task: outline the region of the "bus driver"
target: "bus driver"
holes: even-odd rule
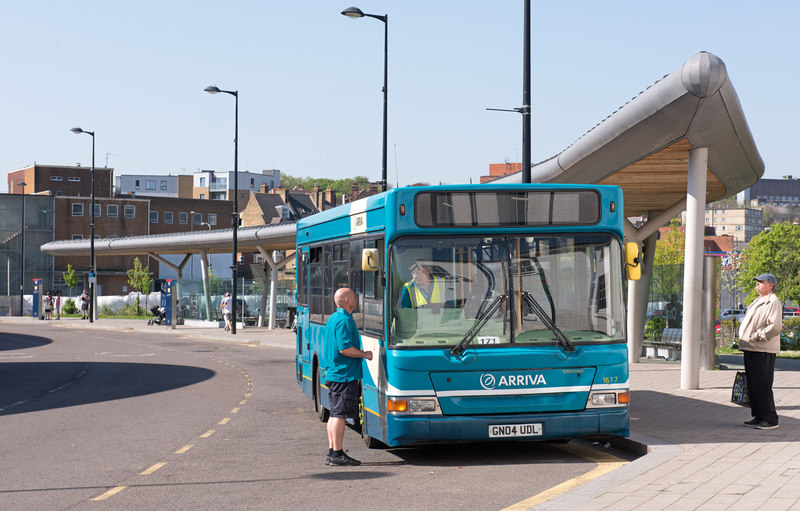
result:
[[[430,269],[418,261],[410,266],[412,280],[404,285],[401,292],[400,305],[401,308],[417,308],[434,303],[445,303],[445,284],[442,278],[430,275]]]

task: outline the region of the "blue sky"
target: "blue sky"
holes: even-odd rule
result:
[[[141,1],[132,3],[102,1],[2,0],[0,59],[6,87],[0,99],[0,171],[6,173],[33,163],[90,165],[91,139],[69,132],[74,125],[97,133],[97,165],[108,163],[117,173],[182,174],[202,169],[231,170],[233,163],[233,97],[204,93],[207,84],[240,91],[239,169],[257,171],[276,167],[289,175],[337,178],[364,175],[374,180],[380,179],[383,60],[383,23],[373,19],[352,20],[338,14],[353,0],[240,1]],[[793,158],[794,120],[800,113],[796,56],[800,2],[747,2],[533,1],[532,78],[533,162],[557,154],[626,102],[699,51],[710,51],[724,60],[766,167],[765,178],[800,173]],[[389,15],[389,127],[388,176],[391,184],[477,182],[491,163],[521,160],[521,120],[518,114],[486,111],[521,106],[523,1],[373,0],[355,4],[365,12]]]

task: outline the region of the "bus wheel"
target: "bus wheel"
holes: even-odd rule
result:
[[[318,376],[319,371],[315,370],[313,382],[314,387],[313,391],[314,395],[315,411],[317,412],[319,420],[324,423],[328,421],[329,417],[329,410],[321,405],[320,396],[320,388]]]

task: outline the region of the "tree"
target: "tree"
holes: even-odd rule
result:
[[[133,290],[137,292],[136,303],[136,314],[140,316],[140,293],[145,290],[149,292],[153,280],[150,277],[149,266],[144,268],[138,257],[134,259],[134,268],[127,270],[128,278],[128,283]]]
[[[670,225],[662,231],[663,234],[656,244],[653,264],[654,270],[652,284],[652,292],[662,300],[673,302],[682,294],[682,266],[684,262],[685,248],[685,233],[678,219],[674,218],[670,221]]]
[[[65,283],[69,289],[69,294],[72,295],[72,289],[77,286],[79,282],[79,278],[71,264],[68,264],[67,271],[62,273],[62,277]]]
[[[353,183],[356,183],[360,192],[369,188],[370,183],[367,177],[363,176],[357,176],[353,178],[347,178],[335,180],[328,178],[301,178],[283,174],[281,177],[281,184],[283,188],[290,189],[297,188],[299,189],[312,190],[316,185],[322,190],[332,189],[337,196],[346,195],[350,195],[352,192]]]
[[[742,269],[739,282],[743,289],[749,289],[748,302],[756,298],[757,294],[753,285],[753,278],[763,273],[773,273],[777,278],[776,294],[782,302],[791,301],[800,301],[800,284],[797,273],[800,268],[800,226],[787,223],[775,224],[768,230],[762,232],[750,240],[748,248],[744,249],[742,256]]]

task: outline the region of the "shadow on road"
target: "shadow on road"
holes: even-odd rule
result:
[[[0,352],[5,351],[23,350],[43,346],[52,343],[51,339],[44,337],[28,335],[23,335],[15,333],[0,332]]]
[[[546,465],[550,463],[565,463],[565,453],[550,442],[528,441],[509,442],[468,443],[433,445],[405,448],[391,448],[387,450],[408,464],[418,466],[444,467],[463,466],[505,465],[528,465],[533,463]],[[586,462],[580,458],[575,457],[576,461]]]
[[[206,368],[162,364],[85,362],[0,362],[0,416],[46,410],[128,398],[166,391],[195,384],[212,378],[216,373]]]

